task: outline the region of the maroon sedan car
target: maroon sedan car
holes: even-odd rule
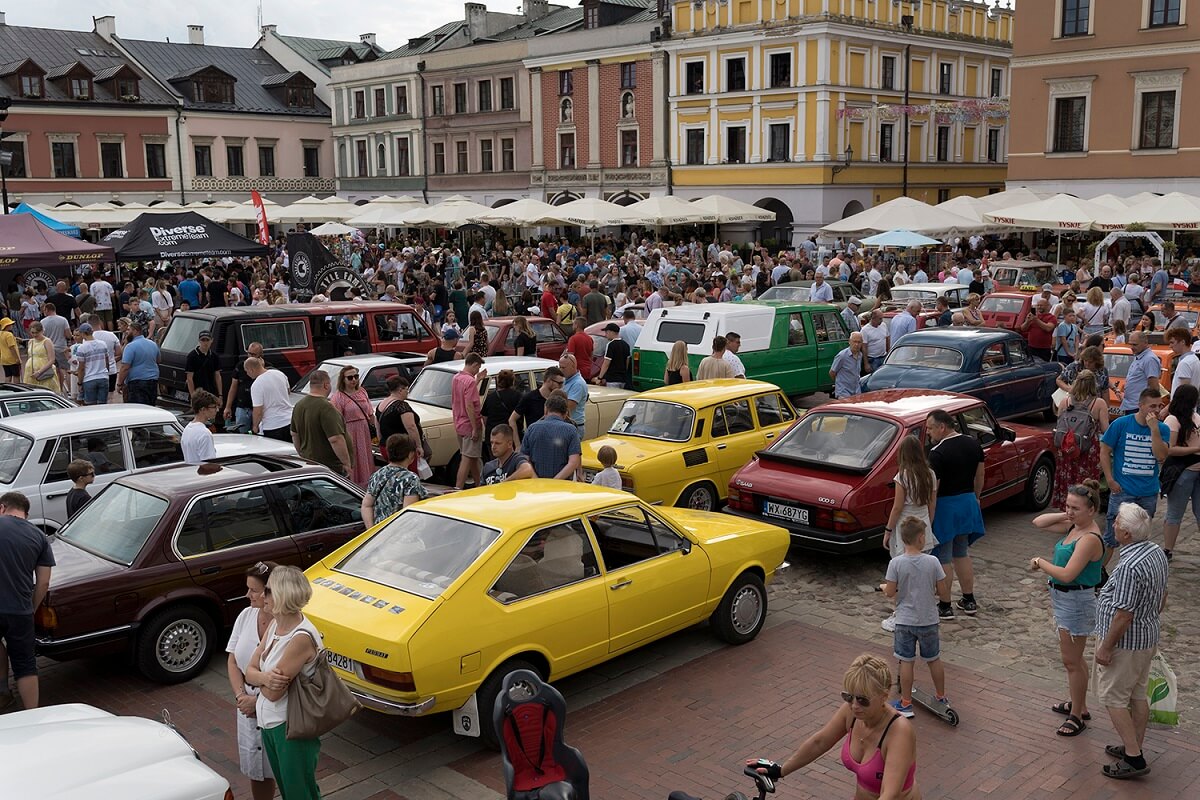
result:
[[[555,322],[543,317],[527,317],[537,341],[537,357],[551,359],[557,361],[566,348],[567,336]],[[519,355],[514,347],[518,333],[513,325],[513,317],[493,317],[484,321],[487,332],[489,347],[487,356]],[[470,345],[471,329],[465,325],[457,350],[466,351]]]
[[[104,654],[127,654],[146,677],[167,684],[195,677],[225,641],[221,635],[246,605],[245,570],[261,560],[305,568],[364,530],[360,510],[363,491],[326,468],[298,458],[255,455],[196,465],[181,465],[130,474],[107,485],[55,535],[51,543],[56,561],[47,598],[35,613],[37,652],[57,660]]]
[[[942,408],[954,416],[959,432],[977,437],[985,452],[985,488],[980,503],[986,507],[1019,495],[1030,510],[1044,509],[1051,500],[1055,468],[1052,432],[1015,424],[999,425],[984,402],[966,395],[918,389],[898,389],[873,392],[815,407],[732,478],[726,512],[759,519],[788,528],[797,546],[830,552],[855,553],[879,547],[893,502],[898,453],[902,435],[925,437],[924,424],[929,412]]]

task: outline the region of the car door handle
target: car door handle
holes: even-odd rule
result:
[[[220,572],[222,568],[219,566],[214,565],[212,566],[203,567],[200,571],[202,575],[209,575],[216,574]]]
[[[624,588],[632,584],[632,579],[628,579],[611,586],[610,589],[614,591]]]
[[[718,444],[716,447],[717,450],[724,450],[728,447],[727,446],[726,444]]]
[[[65,496],[66,492],[62,492],[58,493],[51,493],[44,496],[48,500],[52,500],[61,497]]]
[[[775,438],[776,434],[774,433],[766,433],[765,438],[769,440]]]
[[[325,548],[323,543],[312,543],[308,545],[307,550],[309,552],[318,552]]]

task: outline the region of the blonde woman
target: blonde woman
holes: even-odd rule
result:
[[[148,336],[153,339],[156,331],[161,328],[165,328],[169,322],[174,308],[174,302],[168,290],[168,285],[166,279],[159,279],[155,285],[151,297],[151,302],[153,313]]]
[[[1104,292],[1099,286],[1095,286],[1088,290],[1085,303],[1076,310],[1079,322],[1083,327],[1084,334],[1103,333],[1109,324],[1110,308],[1104,302]]]
[[[521,314],[513,318],[513,327],[517,333],[514,344],[514,356],[537,356],[537,339],[527,318]]]
[[[981,297],[976,293],[970,293],[967,298],[967,304],[962,310],[966,326],[982,327],[985,323],[980,309]]]
[[[41,322],[34,321],[29,325],[30,338],[27,345],[28,355],[23,379],[25,383],[38,386],[56,392],[61,391],[57,373],[54,346],[50,339],[45,336]]]
[[[273,621],[272,615],[264,609],[267,582],[276,563],[260,561],[245,571],[246,596],[250,604],[237,616],[227,647],[227,672],[237,708],[236,719],[240,771],[251,781],[251,795],[253,800],[271,800],[275,792],[275,781],[257,724],[256,709],[259,690],[246,683],[246,673],[252,656]]]
[[[673,385],[691,381],[692,377],[688,360],[687,344],[681,340],[677,340],[673,345],[665,368],[664,379],[665,385]]]

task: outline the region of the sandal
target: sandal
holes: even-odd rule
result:
[[[1072,703],[1069,701],[1063,701],[1050,707],[1053,712],[1065,715],[1072,715]],[[1082,716],[1082,721],[1091,721],[1092,718],[1090,712],[1085,712]]]
[[[1082,733],[1087,729],[1087,725],[1075,715],[1071,714],[1056,731],[1057,735],[1064,737],[1073,737]]]
[[[1123,759],[1112,764],[1102,767],[1103,774],[1107,777],[1120,780],[1130,779],[1146,775],[1151,771],[1149,765],[1139,769],[1132,766]]]
[[[1125,759],[1126,751],[1124,745],[1106,745],[1105,750],[1106,754],[1112,757],[1120,759]]]

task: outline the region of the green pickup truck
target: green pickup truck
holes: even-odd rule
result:
[[[746,377],[774,384],[792,396],[831,390],[833,385],[829,373],[834,357],[848,345],[849,333],[837,307],[830,304],[775,301],[754,301],[731,303],[691,304],[654,310],[644,322],[633,355],[634,386],[639,390],[648,390],[665,384],[666,363],[674,343],[681,340],[686,342],[693,376],[702,359],[710,354],[713,337],[734,331],[740,335],[742,344],[738,355],[746,369]]]

